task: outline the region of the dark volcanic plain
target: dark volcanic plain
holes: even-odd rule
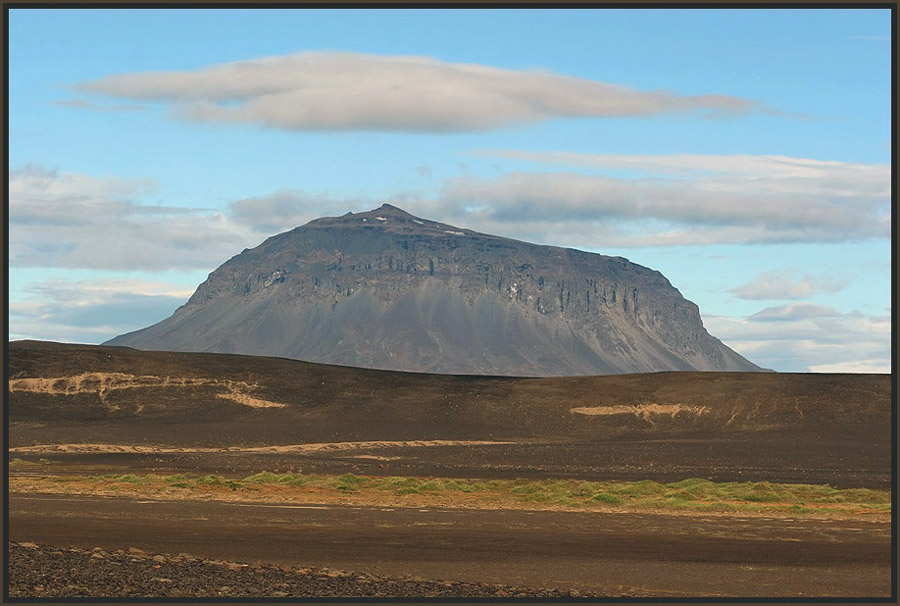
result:
[[[889,488],[891,481],[891,381],[888,375],[831,375],[683,372],[539,379],[413,374],[329,366],[282,359],[231,355],[140,351],[127,348],[16,341],[9,345],[8,417],[11,457],[43,464],[12,469],[12,476],[160,472],[246,476],[263,470],[388,476],[392,475],[678,481],[686,478],[811,483],[850,488]],[[220,561],[332,568],[379,576],[385,587],[401,587],[408,574],[449,583],[443,589],[418,581],[437,595],[516,595],[540,595],[541,588],[592,595],[887,596],[890,591],[890,520],[885,516],[839,519],[816,516],[677,515],[666,513],[477,510],[405,507],[356,507],[297,502],[271,503],[212,502],[55,494],[11,493],[10,540],[51,547],[13,547],[19,567],[11,569],[13,587],[28,594],[38,585],[24,557],[63,568],[83,556],[60,547],[99,548],[110,555],[133,546],[152,554],[185,554]],[[223,581],[232,593],[205,593],[184,579],[154,583],[184,595],[311,595],[317,591],[312,581],[294,584],[293,572],[281,571],[285,576],[247,594]],[[66,595],[84,595],[85,585],[55,587]],[[127,570],[136,583],[154,571]],[[100,566],[117,565],[86,555]]]
[[[10,343],[10,446],[15,449],[45,444],[55,460],[87,463],[115,462],[127,467],[236,472],[301,468],[306,471],[485,477],[566,477],[673,481],[695,476],[721,481],[739,480],[826,483],[839,487],[889,488],[891,478],[890,377],[886,375],[832,375],[756,373],[660,373],[614,376],[530,379],[430,375],[356,369],[271,358],[230,355],[139,351],[127,348],[18,342]],[[380,441],[464,441],[484,444],[363,445],[288,452],[260,447]],[[149,447],[145,452],[58,447],[75,443]],[[23,450],[14,456],[27,458],[30,452]]]

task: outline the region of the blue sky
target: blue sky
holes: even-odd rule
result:
[[[270,236],[320,216],[367,210],[388,201],[420,216],[510,237],[622,256],[663,272],[686,297],[699,305],[707,329],[755,363],[781,371],[890,372],[890,278],[890,13],[888,9],[450,10],[83,10],[14,9],[9,14],[10,337],[96,343],[167,317],[221,262]]]

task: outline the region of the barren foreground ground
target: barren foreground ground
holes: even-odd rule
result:
[[[106,550],[98,546],[90,550],[76,547],[61,548],[29,542],[11,542],[10,546],[10,569],[17,582],[12,591],[12,597],[50,597],[62,595],[85,598],[97,596],[134,598],[159,597],[211,597],[328,598],[461,597],[468,598],[491,597],[568,597],[580,595],[576,590],[562,591],[507,586],[480,582],[438,581],[414,577],[391,577],[336,569],[239,562],[196,557],[189,554],[150,554],[137,548]]]
[[[431,376],[350,369],[267,358],[137,351],[120,348],[13,342],[10,346],[9,425],[11,468],[9,525],[11,597],[133,596],[506,596],[525,595],[660,596],[823,597],[888,598],[891,591],[891,506],[883,498],[891,482],[890,376],[883,375],[782,375],[763,373],[683,373],[551,379]],[[238,489],[227,494],[153,492],[132,479],[112,489],[90,477],[172,473],[221,475],[217,489],[259,471],[448,478],[676,482],[690,478],[727,482],[789,482],[883,491],[879,502],[835,509],[798,500],[781,504],[765,485],[754,498],[770,506],[754,511],[753,502],[716,509],[700,499],[696,509],[628,509],[597,493],[585,503],[507,501],[488,506],[468,495],[429,497],[409,492],[285,493]],[[191,574],[176,575],[174,563],[190,562]],[[77,582],[62,582],[75,571],[82,575]]]
[[[890,524],[888,518],[828,520],[809,516],[668,515],[612,512],[532,511],[330,505],[289,502],[194,501],[13,493],[11,497],[10,539],[110,551],[135,547],[150,553],[189,553],[199,557],[236,562],[333,568],[389,577],[413,576],[470,583],[484,582],[598,595],[715,596],[887,596],[890,591]],[[27,581],[13,572],[13,587],[27,594]],[[101,595],[108,584],[91,589]]]

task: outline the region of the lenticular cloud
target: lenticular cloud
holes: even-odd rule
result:
[[[78,85],[77,90],[127,99],[171,103],[177,116],[194,121],[247,123],[288,130],[352,130],[434,132],[484,131],[505,126],[569,117],[595,117],[646,116],[675,112],[701,112],[715,116],[744,113],[758,108],[755,102],[724,95],[681,96],[667,91],[641,91],[607,83],[534,70],[509,70],[474,64],[450,63],[420,56],[389,56],[336,52],[305,52],[214,65],[192,71],[153,72],[113,75]]]

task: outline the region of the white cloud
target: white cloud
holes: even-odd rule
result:
[[[680,154],[656,155],[583,154],[557,151],[533,152],[518,150],[479,150],[474,155],[603,169],[627,169],[647,172],[653,175],[668,175],[693,178],[698,184],[711,191],[742,190],[751,185],[754,190],[774,194],[809,192],[811,187],[816,195],[886,198],[890,196],[890,167],[886,165],[872,165],[791,157],[776,155],[744,155]]]
[[[63,173],[38,166],[30,165],[11,171],[8,187],[10,199],[10,222],[16,224],[61,224],[68,225],[89,223],[94,216],[106,214],[130,214],[137,208],[131,198],[153,193],[156,188],[155,182],[149,179],[133,180],[115,177],[97,178],[92,176],[73,173]]]
[[[879,372],[891,372],[891,316],[868,316],[859,312],[842,313],[826,306],[800,303],[766,308],[747,317],[704,316],[704,324],[709,331],[738,352],[763,367],[789,372],[870,372],[875,368]]]
[[[31,296],[27,299],[9,303],[9,327],[11,339],[25,338],[87,343],[100,343],[114,336],[150,325],[167,317],[192,294],[193,289],[170,283],[132,279],[103,279],[99,280],[59,281],[32,284],[26,289]]]
[[[621,247],[740,243],[838,242],[890,237],[890,167],[881,165],[866,165],[776,156],[748,156],[682,155],[661,156],[593,155],[556,152],[519,152],[506,150],[478,154],[549,163],[574,164],[596,170],[631,170],[643,173],[637,177],[609,176],[576,172],[512,172],[491,179],[462,176],[446,180],[438,202],[443,219],[491,225],[510,235],[530,224],[541,223],[546,231],[575,236],[567,244],[594,247],[602,238],[603,245]]]
[[[10,223],[9,262],[10,266],[128,269],[213,268],[255,239],[255,235],[235,224],[222,213],[197,209],[157,206],[141,203],[138,199],[156,190],[152,180],[132,180],[113,177],[100,178],[73,173],[66,173],[30,166],[11,171],[9,183],[9,217]]]
[[[811,365],[809,371],[817,373],[863,373],[888,374],[892,372],[890,360],[879,359],[873,360],[859,360],[847,362],[827,364]]]
[[[239,224],[262,234],[271,235],[285,231],[307,223],[312,220],[326,216],[342,215],[349,211],[369,210],[381,204],[373,201],[334,198],[326,196],[316,196],[300,190],[283,189],[268,195],[235,201],[229,205],[230,216]]]
[[[835,317],[839,314],[831,307],[807,303],[793,303],[780,306],[766,308],[748,317],[748,320],[755,322],[774,322],[797,321],[808,320],[814,318]]]
[[[42,298],[69,302],[77,306],[106,302],[111,297],[123,295],[134,296],[161,296],[185,300],[194,292],[194,288],[163,281],[131,278],[105,278],[103,279],[63,281],[56,281],[30,284],[25,290],[31,294],[38,295]]]
[[[546,70],[509,70],[474,64],[449,63],[423,56],[394,56],[324,51],[289,54],[214,65],[192,71],[151,72],[113,75],[76,85],[78,91],[122,98],[172,103],[178,116],[195,121],[247,123],[288,130],[352,130],[430,132],[484,131],[508,125],[532,123],[555,118],[647,116],[676,112],[701,112],[715,117],[746,113],[762,108],[754,101],[718,94],[684,96],[665,91],[641,91],[626,87],[552,73]]]
[[[835,293],[844,289],[851,282],[848,277],[836,278],[829,276],[807,276],[797,277],[796,272],[788,270],[766,272],[759,274],[756,279],[749,283],[731,290],[738,298],[748,300],[793,300],[810,298],[819,293]]]

